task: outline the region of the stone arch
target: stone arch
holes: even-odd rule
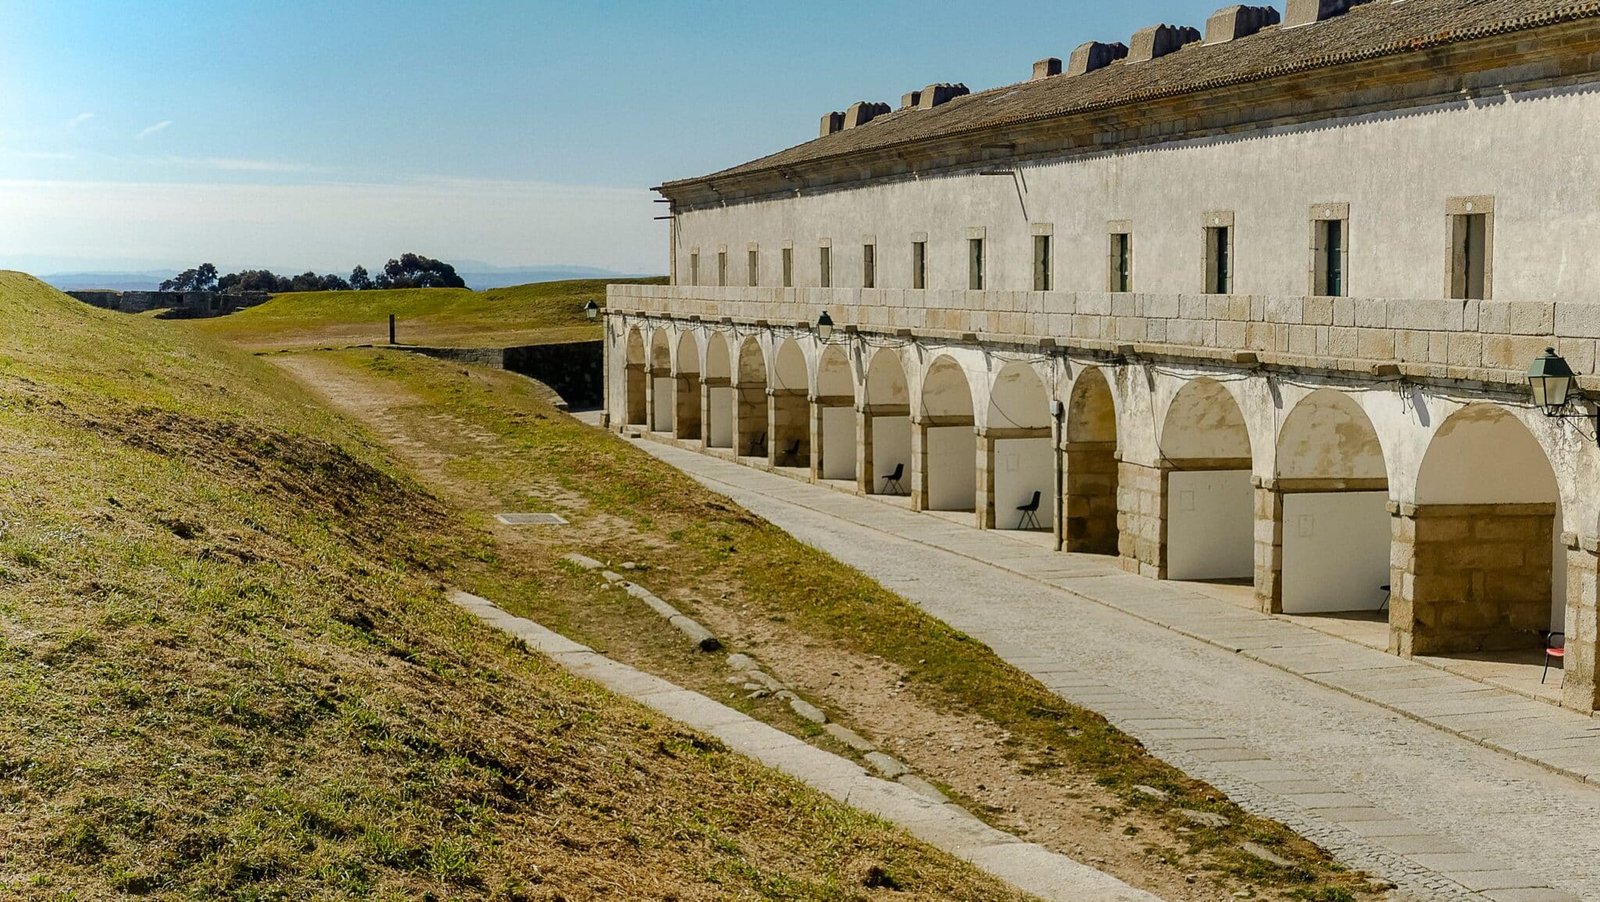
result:
[[[732,365],[727,337],[722,332],[714,332],[707,338],[705,367],[702,378],[705,389],[706,403],[704,415],[704,425],[707,447],[730,448],[734,445],[733,423],[734,417],[734,391],[732,387]]]
[[[1443,421],[1427,447],[1417,475],[1414,505],[1401,505],[1395,526],[1395,566],[1390,635],[1390,649],[1403,654],[1430,654],[1532,647],[1540,642],[1537,632],[1561,621],[1565,614],[1565,554],[1558,542],[1562,529],[1559,494],[1553,467],[1542,446],[1524,424],[1506,410],[1488,402],[1467,405]]]
[[[919,509],[969,511],[976,509],[977,482],[975,417],[971,386],[964,370],[956,360],[947,355],[940,355],[931,362],[922,380],[917,431],[921,438],[920,465],[914,473],[913,506]]]
[[[637,326],[629,328],[625,342],[624,383],[624,424],[645,426],[648,422],[647,387],[649,377],[644,340]]]
[[[795,338],[786,338],[779,345],[773,363],[769,394],[771,398],[769,460],[773,466],[808,466],[811,460],[810,439],[810,413],[808,399],[809,375],[804,353]]]
[[[698,440],[702,437],[702,392],[700,368],[700,347],[693,330],[687,330],[681,333],[676,348],[676,365],[674,375],[674,433],[679,439]]]
[[[892,348],[880,348],[871,356],[864,381],[858,464],[858,489],[866,493],[904,494],[912,483],[913,451],[910,392],[900,352]]]
[[[1010,529],[1053,529],[1055,514],[1055,452],[1052,441],[1052,420],[1049,393],[1034,366],[1015,361],[1004,364],[991,383],[978,457],[982,492],[980,527]],[[1032,504],[1034,511],[1024,512],[1023,506]]]
[[[767,363],[761,344],[755,336],[747,336],[740,345],[733,391],[735,401],[734,434],[736,454],[764,458],[768,458],[768,428]]]
[[[1213,379],[1203,377],[1186,382],[1169,404],[1158,439],[1161,456],[1161,504],[1154,509],[1165,511],[1165,576],[1175,579],[1243,579],[1254,575],[1254,494],[1251,482],[1251,441],[1242,410],[1224,385]]]
[[[817,445],[813,463],[815,478],[835,480],[855,480],[857,464],[856,442],[855,382],[849,357],[841,346],[828,344],[823,346],[817,369],[815,398]]]
[[[1344,392],[1326,388],[1313,391],[1293,406],[1277,432],[1275,459],[1277,470],[1273,483],[1259,494],[1257,515],[1271,525],[1257,530],[1257,595],[1264,610],[1297,613],[1356,611],[1373,612],[1381,608],[1389,584],[1391,532],[1387,507],[1389,496],[1384,450],[1376,429],[1360,405]]]
[[[1063,488],[1064,494],[1063,551],[1116,555],[1119,549],[1119,532],[1117,524],[1117,495],[1118,477],[1116,412],[1113,393],[1103,371],[1098,366],[1082,369],[1073,384],[1066,410],[1065,429]]]
[[[657,328],[651,335],[649,364],[651,393],[650,430],[660,432],[669,432],[673,431],[674,397],[674,382],[672,370],[670,336],[665,328]]]

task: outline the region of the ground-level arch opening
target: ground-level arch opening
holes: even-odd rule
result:
[[[732,448],[734,444],[733,428],[734,412],[734,391],[732,387],[731,357],[727,337],[719,332],[713,332],[708,339],[706,349],[706,365],[702,376],[705,394],[704,427],[707,447],[720,448]]]
[[[1208,377],[1189,381],[1170,402],[1159,438],[1163,487],[1160,493],[1165,513],[1165,575],[1170,579],[1227,580],[1251,578],[1254,571],[1254,499],[1251,481],[1251,449],[1248,431],[1238,403],[1222,384]]]
[[[628,425],[646,426],[648,422],[647,389],[649,374],[644,341],[637,326],[629,329],[626,337],[623,387],[624,397],[624,422]]]
[[[994,377],[979,446],[980,480],[983,526],[1000,529],[1052,530],[1055,517],[1055,465],[1049,395],[1035,368],[1026,363],[1009,362]]]
[[[855,480],[857,464],[856,441],[855,382],[848,356],[838,345],[826,345],[819,360],[815,394],[817,446],[815,455],[816,477],[831,480]]]
[[[966,374],[958,363],[949,356],[941,355],[932,362],[922,382],[917,430],[921,438],[920,465],[914,475],[914,507],[928,510],[971,511],[976,510],[977,470],[976,462],[977,442],[972,394]]]
[[[1417,476],[1414,505],[1400,505],[1394,524],[1395,591],[1390,622],[1390,649],[1403,654],[1431,654],[1537,648],[1542,640],[1538,631],[1560,626],[1565,614],[1566,581],[1565,550],[1559,542],[1562,528],[1558,488],[1550,461],[1534,436],[1515,416],[1493,404],[1471,404],[1446,418],[1429,444]]]
[[[881,348],[872,355],[867,368],[861,417],[858,462],[858,488],[866,494],[908,494],[912,485],[913,449],[909,386],[899,352],[891,348]]]
[[[770,393],[771,398],[769,460],[773,466],[808,467],[811,459],[810,440],[811,425],[808,398],[808,373],[804,355],[796,340],[789,338],[780,343],[774,362]]]
[[[1117,498],[1118,477],[1116,412],[1112,393],[1102,369],[1096,367],[1083,369],[1074,382],[1065,414],[1062,544],[1063,551],[1113,555],[1118,553]]]
[[[670,340],[666,329],[656,329],[651,337],[650,358],[651,393],[650,430],[657,432],[669,432],[673,431],[674,395],[674,381],[672,373]]]
[[[738,455],[764,459],[768,458],[768,416],[767,367],[764,355],[757,337],[749,336],[740,345],[736,378],[733,388],[735,403],[734,416],[735,450]]]
[[[692,332],[684,332],[678,342],[676,357],[677,361],[674,377],[674,435],[680,439],[699,440],[702,436],[701,421],[702,393],[698,342]]]
[[[1377,618],[1389,593],[1391,533],[1387,471],[1379,435],[1364,411],[1348,394],[1330,389],[1318,389],[1296,403],[1280,427],[1275,456],[1278,468],[1273,483],[1258,493],[1257,590],[1263,609],[1291,614],[1353,612]]]

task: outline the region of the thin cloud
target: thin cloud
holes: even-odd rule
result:
[[[83,112],[73,117],[66,122],[66,128],[72,129],[87,122],[94,117],[95,114],[91,112]]]
[[[158,122],[147,127],[137,133],[136,139],[142,140],[163,130],[174,124],[174,121],[169,119]]]
[[[284,173],[307,173],[321,171],[316,167],[306,164],[293,162],[242,158],[169,156],[160,159],[169,164],[229,172]]]

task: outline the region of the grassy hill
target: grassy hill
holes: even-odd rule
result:
[[[0,273],[0,587],[0,896],[39,898],[555,898],[1012,898],[1009,892],[964,865],[566,674],[475,623],[440,597],[455,561],[478,557],[491,542],[372,443],[261,360],[167,323],[90,309],[19,273]],[[884,869],[902,889],[866,888],[857,877],[868,863]]]
[[[665,278],[622,280],[579,280],[548,282],[477,292],[461,289],[405,289],[352,292],[311,292],[277,294],[265,304],[225,317],[196,322],[199,331],[253,350],[332,346],[387,342],[387,317],[392,313],[398,317],[401,343],[449,346],[498,346],[599,338],[599,326],[584,319],[581,307],[590,299],[604,305],[606,283],[664,283]]]

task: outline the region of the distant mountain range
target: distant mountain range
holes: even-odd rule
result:
[[[465,261],[456,264],[457,271],[471,289],[480,290],[538,282],[579,279],[629,278],[650,274],[632,274],[585,266],[563,265],[500,267],[476,261]],[[161,282],[178,275],[178,270],[151,270],[145,271],[61,272],[40,276],[43,281],[62,291],[97,289],[124,291],[141,291],[156,290]],[[280,274],[293,275],[299,270],[272,269]]]

